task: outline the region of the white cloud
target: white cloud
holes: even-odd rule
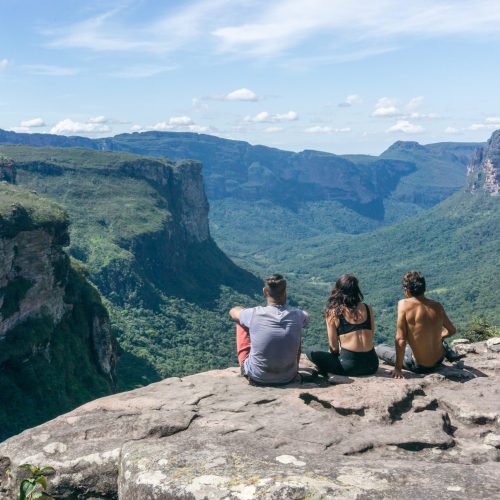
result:
[[[225,100],[230,101],[255,101],[260,100],[256,93],[249,89],[245,88],[241,88],[227,94],[225,97]]]
[[[277,126],[271,126],[264,129],[264,132],[269,133],[274,133],[279,132],[283,130],[283,127]]]
[[[20,68],[27,73],[32,75],[43,76],[72,76],[76,75],[81,72],[78,68],[64,67],[51,65],[39,64],[34,64],[30,65],[24,65]]]
[[[425,120],[423,119],[428,119],[432,120],[433,119],[438,119],[442,116],[436,113],[427,113],[413,112],[406,116],[411,119],[420,119]]]
[[[419,133],[424,131],[424,128],[422,126],[413,124],[406,120],[398,120],[395,125],[392,126],[387,129],[386,132],[400,132],[410,134]]]
[[[42,127],[47,126],[42,118],[33,118],[33,119],[22,121],[20,125],[24,128],[28,128]]]
[[[473,2],[450,0],[422,0],[418,2],[401,2],[397,0],[373,0],[369,2],[362,0],[341,1],[333,2],[329,0],[279,0],[274,2],[260,3],[260,9],[255,9],[257,16],[246,16],[244,21],[236,20],[216,29],[212,33],[220,42],[220,49],[229,52],[254,56],[267,56],[279,54],[314,37],[323,36],[331,42],[333,37],[336,46],[342,47],[341,41],[351,42],[356,39],[368,46],[386,40],[397,38],[419,37],[424,38],[461,34],[484,36],[490,34],[498,37],[498,24],[500,20],[500,11],[495,2],[488,0],[477,0]]]
[[[490,130],[494,130],[499,127],[500,123],[489,122],[485,122],[487,123],[475,123],[471,124],[468,128],[468,130],[475,131],[485,129]]]
[[[245,116],[244,121],[248,122],[267,123],[287,121],[296,121],[299,117],[298,113],[294,111],[289,111],[285,113],[281,114],[272,114],[266,111],[264,111],[259,113],[254,116]]]
[[[153,125],[145,127],[136,126],[132,127],[132,131],[154,130],[157,131],[186,131],[200,133],[204,133],[210,131],[210,127],[199,125],[193,122],[192,117],[184,116],[179,116],[175,117],[170,117],[167,121],[159,122]]]
[[[135,124],[129,129],[133,132],[139,132],[144,130],[144,129],[141,125]]]
[[[88,123],[95,124],[101,124],[108,123],[109,121],[109,119],[102,115],[100,115],[89,119],[88,122]]]
[[[304,129],[305,132],[310,133],[346,133],[351,131],[351,128],[347,127],[341,128],[336,128],[328,126],[313,126],[308,128]]]
[[[449,126],[445,128],[444,132],[447,134],[458,134],[462,131],[461,130],[455,127]]]
[[[96,123],[85,122],[85,123],[73,121],[73,120],[68,118],[59,122],[51,128],[50,133],[55,134],[63,135],[70,134],[77,134],[81,133],[92,134],[106,133],[111,131],[111,128],[107,125]]]
[[[2,71],[6,69],[9,65],[9,60],[5,58],[1,59],[0,60],[0,71]]]
[[[373,117],[391,117],[396,116],[401,114],[399,110],[396,106],[397,101],[392,98],[383,97],[378,100],[375,105],[375,109],[372,114]]]
[[[347,97],[342,102],[337,105],[340,107],[349,107],[356,103],[360,102],[361,100],[360,96],[356,94],[352,94],[352,95],[345,96]]]
[[[494,117],[487,117],[485,120],[485,121],[487,124],[491,124],[500,125],[500,117],[492,116]]]
[[[121,2],[120,6],[73,24],[67,25],[63,28],[45,30],[41,33],[49,38],[48,46],[54,48],[80,48],[98,52],[143,52],[157,54],[172,52],[206,35],[211,26],[227,17],[226,8],[233,3],[229,0],[199,0],[180,7],[176,6],[170,7],[170,12],[160,15],[155,8],[154,18],[144,21],[142,16],[138,23],[130,22],[130,13],[126,9],[132,10],[137,7],[127,2]]]
[[[408,110],[414,110],[421,106],[422,102],[423,102],[424,98],[423,96],[417,96],[410,99],[406,106]]]

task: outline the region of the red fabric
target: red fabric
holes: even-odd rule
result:
[[[240,365],[241,366],[245,360],[249,355],[250,351],[250,339],[249,330],[238,323],[236,325],[236,343],[238,360]]]

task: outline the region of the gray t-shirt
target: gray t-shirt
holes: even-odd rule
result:
[[[308,324],[308,316],[306,312],[299,309],[292,308],[285,305],[266,305],[242,310],[239,314],[239,320],[241,325],[249,329],[251,345],[250,353],[244,363],[245,373],[253,380],[263,383],[288,383],[296,376],[298,368],[297,358],[301,342],[302,328]]]

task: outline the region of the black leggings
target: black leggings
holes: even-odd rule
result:
[[[306,355],[318,368],[320,372],[334,374],[352,376],[360,376],[373,374],[378,370],[379,360],[377,355],[374,349],[367,352],[355,352],[342,348],[339,355],[330,352],[312,349],[302,349]]]

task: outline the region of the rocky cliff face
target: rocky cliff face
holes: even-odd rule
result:
[[[408,375],[405,380],[390,379],[388,367],[382,366],[374,377],[354,378],[337,377],[335,386],[322,383],[297,383],[278,388],[249,386],[236,369],[203,373],[181,379],[171,378],[144,388],[94,401],[43,425],[25,432],[0,445],[0,493],[12,495],[22,477],[17,465],[25,462],[56,467],[56,473],[50,480],[50,491],[56,498],[145,500],[150,499],[217,499],[404,498],[483,499],[496,498],[499,493],[498,476],[500,468],[500,338],[460,347],[468,352],[466,360],[427,376]]]
[[[3,183],[0,187],[0,415],[0,439],[21,429],[52,417],[85,401],[111,391],[117,351],[110,330],[109,319],[97,293],[77,269],[73,267],[63,247],[69,244],[68,227],[69,221],[65,212],[58,206],[29,193]],[[52,399],[45,403],[44,392]]]
[[[496,130],[492,135],[488,142],[483,148],[477,149],[468,166],[468,190],[471,192],[482,191],[494,196],[500,196],[500,130]]]

